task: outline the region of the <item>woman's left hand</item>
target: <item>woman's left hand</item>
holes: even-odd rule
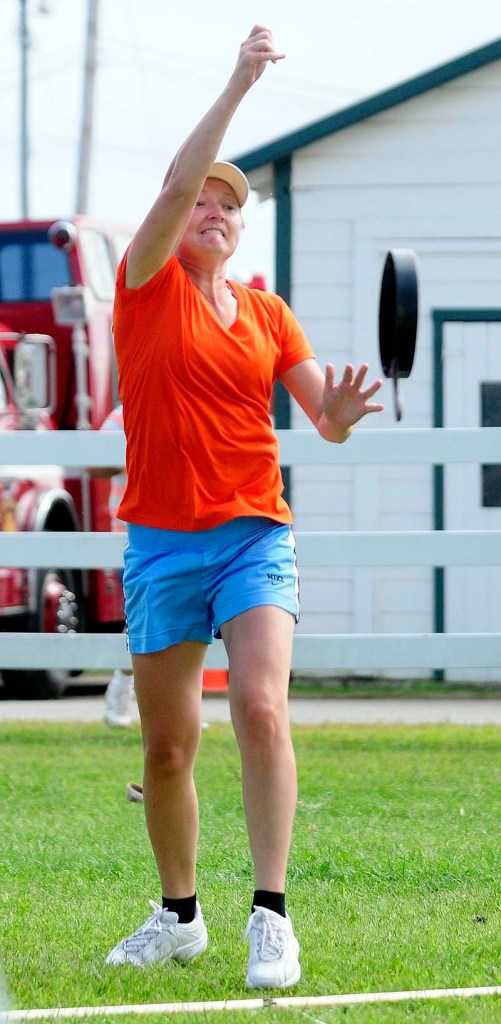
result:
[[[366,388],[363,387],[369,364],[362,364],[356,372],[351,364],[346,365],[341,381],[336,384],[334,364],[327,364],[322,401],[322,424],[318,426],[322,435],[327,440],[343,441],[348,437],[354,424],[366,415],[384,410],[384,404],[369,402],[381,387],[383,382],[379,379]]]

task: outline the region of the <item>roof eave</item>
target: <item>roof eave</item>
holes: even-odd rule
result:
[[[297,150],[400,104],[489,64],[501,58],[501,37],[493,42],[408,80],[340,110],[305,127],[294,131],[262,146],[231,158],[243,171],[247,173],[266,164],[273,163],[289,157]]]

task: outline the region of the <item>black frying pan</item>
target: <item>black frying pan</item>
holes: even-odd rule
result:
[[[398,422],[402,417],[402,408],[398,391],[398,379],[409,377],[413,364],[415,352],[418,315],[418,296],[417,263],[415,253],[408,249],[393,249],[387,253],[383,269],[380,293],[379,316],[379,344],[380,356],[383,372],[386,377],[393,379],[395,416]]]

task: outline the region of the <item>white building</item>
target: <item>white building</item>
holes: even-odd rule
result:
[[[384,383],[385,414],[367,419],[356,429],[444,426],[501,426],[501,44],[500,40],[234,159],[263,197],[276,196],[276,287],[295,311],[322,364],[369,361],[371,378],[380,375],[377,326],[380,279],[387,250],[400,247],[414,249],[419,264],[420,310],[416,356],[412,377],[400,383],[405,415],[399,427],[394,422],[391,382]],[[372,530],[501,529],[501,451],[500,466],[408,467],[298,467],[291,471],[290,494],[297,530]],[[300,633],[488,632],[501,630],[501,567],[312,570],[304,565],[301,575],[302,611]],[[282,391],[277,397],[277,426],[307,427],[302,414]],[[501,669],[490,676],[501,680]]]

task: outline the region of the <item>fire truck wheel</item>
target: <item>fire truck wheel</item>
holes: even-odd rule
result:
[[[37,610],[30,619],[28,626],[29,632],[60,633],[82,632],[83,628],[83,605],[79,575],[68,570],[40,570],[37,586],[38,595]],[[31,670],[6,670],[2,672],[4,687],[4,695],[16,699],[54,699],[62,696],[73,673],[63,669],[35,669]]]

